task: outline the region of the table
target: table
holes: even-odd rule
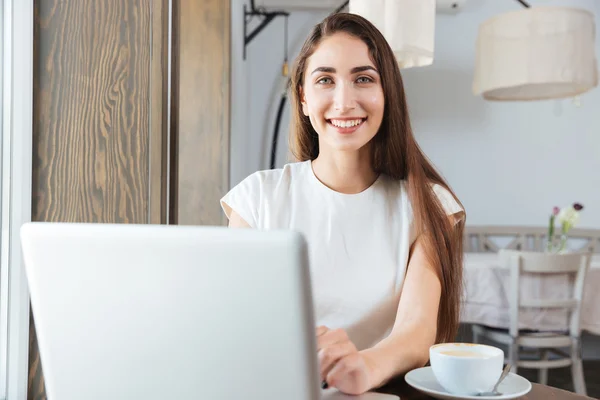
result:
[[[578,400],[591,399],[593,398],[580,395],[570,392],[540,384],[532,383],[532,389],[527,395],[520,398],[526,400],[550,400],[554,399],[563,400]],[[413,388],[406,383],[403,376],[392,381],[387,385],[377,390],[378,392],[397,395],[400,396],[401,400],[419,400],[432,399],[432,397]]]
[[[505,329],[509,328],[510,318],[508,306],[509,280],[509,270],[501,267],[497,253],[465,253],[464,260],[464,272],[465,288],[464,299],[461,312],[461,322],[469,324],[479,324]],[[592,257],[591,265],[586,278],[584,292],[581,320],[581,329],[600,336],[600,277],[600,254]],[[548,296],[552,298],[563,298],[568,296],[567,291],[569,287],[566,276],[551,276],[542,278],[531,276],[522,276],[521,293],[522,297],[533,296]],[[561,330],[566,330],[568,325],[567,312],[563,310],[546,310],[522,309],[520,315],[520,329]]]

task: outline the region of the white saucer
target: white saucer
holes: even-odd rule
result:
[[[431,367],[423,367],[411,371],[405,375],[405,379],[408,384],[418,390],[438,399],[449,400],[459,399],[464,400],[506,400],[520,397],[528,393],[532,387],[531,383],[526,379],[511,372],[500,384],[497,390],[503,395],[495,396],[466,396],[450,394],[439,384],[435,377]]]

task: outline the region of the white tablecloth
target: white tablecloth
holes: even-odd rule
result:
[[[465,290],[461,316],[461,322],[468,323],[476,323],[499,328],[508,328],[510,320],[508,306],[509,280],[509,270],[501,267],[497,254],[491,253],[466,253],[464,258]],[[594,255],[585,282],[581,321],[581,329],[600,336],[600,255]],[[541,278],[537,276],[522,276],[521,287],[521,297],[526,298],[547,297],[559,299],[570,296],[568,278],[564,276],[549,276]],[[546,309],[521,309],[520,322],[520,329],[563,330],[568,329],[568,315],[566,310]]]

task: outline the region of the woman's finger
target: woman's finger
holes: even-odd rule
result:
[[[342,329],[337,329],[333,330],[329,330],[323,333],[317,337],[317,351],[322,349],[330,346],[334,344],[349,341],[347,333]]]
[[[318,356],[320,368],[320,375],[322,380],[325,380],[329,372],[335,365],[339,360],[351,354],[356,352],[355,346],[349,341],[344,341],[346,342],[336,343],[322,349],[318,352]]]
[[[331,387],[336,387],[348,394],[354,395],[363,393],[369,385],[368,379],[368,375],[366,370],[366,366],[359,353],[353,353],[338,360],[328,373],[324,381]]]
[[[318,326],[316,329],[316,336],[318,337],[322,335],[330,330],[328,327],[324,326]]]

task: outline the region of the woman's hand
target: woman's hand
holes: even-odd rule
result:
[[[345,331],[341,329],[331,330],[325,326],[321,326],[316,329],[318,356],[320,367],[320,375],[325,387],[334,387],[345,394],[358,395],[364,393],[372,388],[373,362],[365,355],[359,352],[356,347],[350,340]]]

